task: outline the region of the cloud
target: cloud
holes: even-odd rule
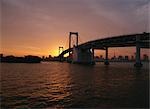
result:
[[[41,41],[46,43],[39,46],[47,47],[44,49],[49,49],[48,47],[53,46],[54,42],[59,43],[68,38],[68,32],[73,31],[78,31],[83,42],[99,38],[122,34],[137,33],[147,31],[149,31],[148,22],[149,24],[149,19],[148,8],[150,4],[149,0],[2,0],[2,30],[3,42],[2,42],[4,46],[8,44],[22,43],[27,46],[34,44],[34,46],[38,46]]]
[[[142,25],[149,22],[147,20],[148,12],[147,8],[149,3],[148,0],[92,0],[88,0],[86,1],[91,9],[97,16],[102,17],[107,20],[111,22],[108,23],[113,23],[117,25],[119,25],[123,27],[129,31],[129,30],[136,31],[142,31],[147,29]]]

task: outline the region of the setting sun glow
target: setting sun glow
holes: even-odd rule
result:
[[[58,56],[58,50],[59,46],[63,46],[66,50],[68,47],[68,38],[69,32],[73,31],[79,32],[79,41],[84,42],[96,39],[113,36],[121,35],[126,34],[148,32],[148,14],[147,5],[144,1],[143,5],[141,2],[130,3],[126,2],[116,2],[116,4],[112,2],[107,3],[100,0],[91,0],[93,1],[85,0],[72,0],[74,1],[66,0],[33,0],[1,0],[2,8],[2,14],[1,12],[2,21],[1,47],[0,52],[6,55],[13,55],[20,56],[29,54],[43,56],[49,56],[47,55]],[[128,54],[134,54],[133,50],[129,49]],[[124,54],[123,50],[121,51],[115,51],[121,53],[119,54]],[[110,52],[110,56],[114,54],[114,51]]]

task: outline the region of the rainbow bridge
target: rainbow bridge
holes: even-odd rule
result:
[[[100,39],[95,40],[91,41],[89,41],[85,43],[78,45],[78,32],[70,32],[69,35],[69,48],[65,50],[61,53],[59,55],[60,62],[64,60],[64,55],[68,53],[69,53],[69,57],[68,59],[71,63],[88,64],[93,64],[95,63],[94,58],[94,49],[106,50],[105,57],[105,65],[109,65],[108,54],[108,48],[117,47],[136,47],[136,59],[135,66],[137,67],[141,67],[142,65],[140,57],[140,52],[141,48],[150,48],[150,33],[145,33],[134,34],[124,35],[116,36]],[[76,46],[75,44],[72,48],[71,45],[71,37],[72,35],[76,35]]]

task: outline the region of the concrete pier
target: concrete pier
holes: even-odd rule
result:
[[[136,38],[136,61],[134,65],[136,67],[142,67],[142,65],[140,55],[140,37],[138,35]]]
[[[85,64],[94,65],[95,63],[94,59],[93,58],[93,51],[92,53],[90,49],[82,49],[74,46],[73,51],[73,58],[72,63]]]
[[[104,64],[107,65],[109,65],[108,56],[108,47],[106,47],[105,51],[106,49],[105,56],[105,60]]]

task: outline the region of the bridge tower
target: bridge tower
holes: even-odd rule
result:
[[[63,53],[63,47],[59,47],[59,51],[58,54],[59,52],[58,57],[61,53],[62,51]]]
[[[74,46],[78,46],[78,32],[70,32],[69,35],[69,50],[71,47],[71,43],[72,35],[75,35],[76,37],[76,45]],[[69,51],[69,55],[70,57],[70,53]]]
[[[59,61],[63,61],[63,56],[61,56],[60,55],[63,51],[64,50],[63,47],[59,47],[59,49],[58,53],[60,54],[57,55],[61,57],[59,57]]]
[[[93,51],[90,50],[92,49],[79,48],[78,45],[78,35],[79,37],[78,32],[70,32],[69,35],[69,49],[73,48],[72,55],[69,51],[69,57],[68,62],[76,63],[83,64],[94,64],[95,63],[94,60],[93,55]],[[71,44],[72,35],[75,35],[76,37],[76,44],[71,47],[72,43]]]

